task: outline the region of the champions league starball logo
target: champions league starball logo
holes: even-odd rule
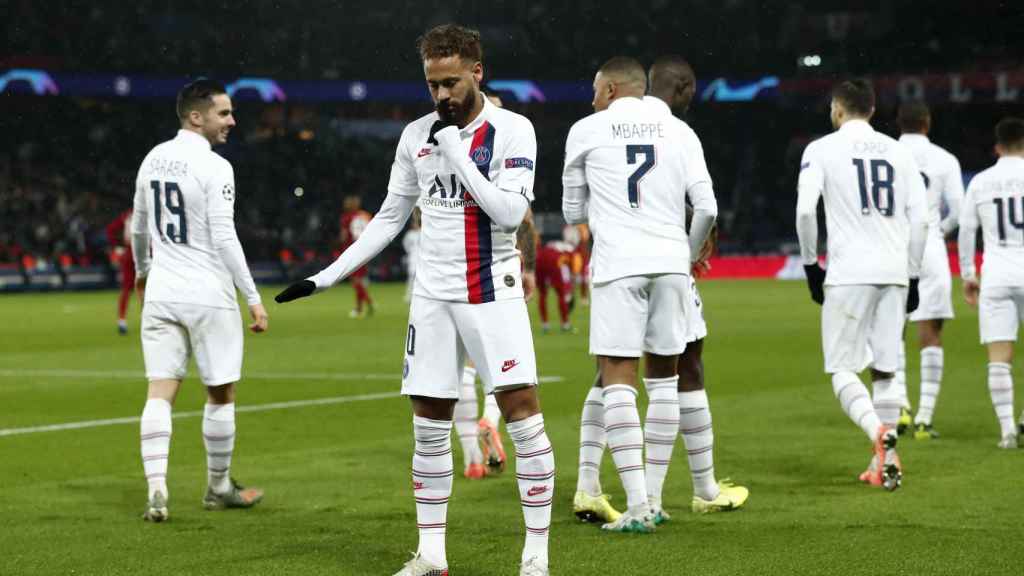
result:
[[[222,194],[223,198],[227,201],[233,201],[234,197],[234,190],[232,184],[226,184],[222,189]]]

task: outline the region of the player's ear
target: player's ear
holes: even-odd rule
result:
[[[203,125],[203,115],[197,110],[194,109],[188,112],[188,120],[190,125],[193,126],[198,127]]]
[[[472,75],[478,84],[482,82],[483,72],[482,63],[478,61],[472,65],[471,70]]]

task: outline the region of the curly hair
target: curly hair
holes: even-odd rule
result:
[[[430,29],[417,39],[417,46],[422,60],[448,57],[457,55],[471,62],[482,62],[483,55],[479,31],[454,24],[443,24]]]

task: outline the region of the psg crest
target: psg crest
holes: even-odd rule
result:
[[[485,146],[480,146],[472,150],[471,157],[475,164],[479,166],[485,165],[489,163],[491,159],[491,150]]]

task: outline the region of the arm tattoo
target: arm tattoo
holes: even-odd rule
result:
[[[520,249],[523,262],[524,270],[531,271],[535,270],[536,256],[536,237],[537,235],[534,224],[532,210],[528,210],[527,214],[523,221],[517,229],[517,247]]]

